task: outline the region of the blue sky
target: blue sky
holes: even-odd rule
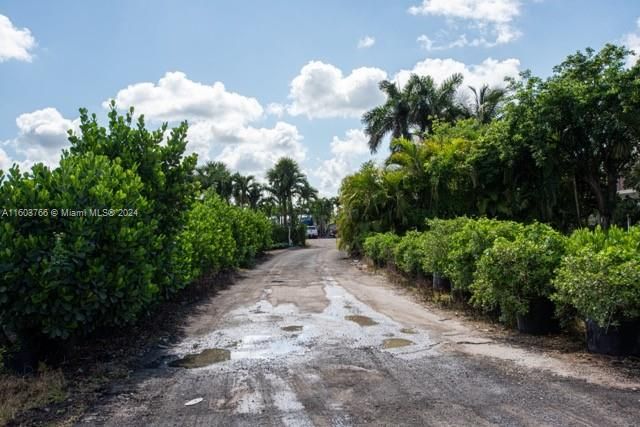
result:
[[[432,75],[438,80],[457,70],[464,73],[468,84],[496,83],[527,68],[545,77],[566,55],[589,46],[597,49],[607,42],[624,43],[640,50],[640,2],[636,0],[483,0],[242,1],[55,1],[5,0],[0,3],[0,168],[6,169],[13,161],[27,167],[38,160],[55,166],[60,150],[66,146],[65,130],[77,126],[78,107],[86,107],[104,117],[106,100],[114,98],[122,108],[134,103],[148,118],[150,125],[187,119],[192,124],[190,150],[197,152],[201,160],[223,160],[233,168],[259,175],[281,155],[289,155],[299,160],[313,183],[327,195],[335,192],[342,177],[370,158],[359,120],[361,113],[384,100],[375,87],[380,78],[390,78],[402,83],[410,71]]]

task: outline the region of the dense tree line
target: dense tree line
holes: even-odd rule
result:
[[[379,86],[387,95],[387,102],[362,115],[372,153],[376,151],[385,136],[391,136],[391,154],[381,167],[368,162],[356,173],[344,179],[340,191],[341,210],[338,218],[342,247],[359,252],[366,233],[390,231],[402,234],[411,229],[425,229],[425,217],[451,218],[459,216],[483,216],[527,222],[538,220],[565,231],[597,223],[606,228],[616,221],[626,226],[627,219],[640,218],[637,202],[620,199],[616,185],[624,176],[629,185],[638,185],[640,134],[640,65],[625,67],[625,61],[630,52],[622,47],[607,45],[599,53],[590,49],[571,55],[545,80],[524,72],[519,79],[508,80],[506,89],[470,88],[471,100],[460,101],[461,76],[455,75],[438,86],[428,77],[412,76],[403,88],[386,81]]]

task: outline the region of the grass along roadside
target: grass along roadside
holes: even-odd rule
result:
[[[68,395],[65,378],[61,369],[50,369],[45,366],[41,366],[38,374],[22,376],[7,372],[0,372],[0,426],[6,425],[18,415],[33,408],[44,407],[64,401]]]

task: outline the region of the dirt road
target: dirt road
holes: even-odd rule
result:
[[[302,426],[399,425],[470,426],[497,425],[620,426],[640,424],[640,384],[587,364],[577,364],[563,357],[510,346],[485,337],[479,330],[442,312],[426,309],[399,289],[387,283],[383,277],[361,272],[335,248],[335,240],[316,240],[306,249],[280,251],[255,269],[243,272],[243,278],[199,309],[184,325],[185,338],[177,345],[157,350],[146,369],[140,370],[83,418],[79,425],[143,426],[154,425],[183,426],[246,426],[269,425]]]

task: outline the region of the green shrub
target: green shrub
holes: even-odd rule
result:
[[[394,261],[394,250],[396,246],[400,241],[400,237],[392,233],[382,233],[378,234],[375,234],[366,238],[364,242],[364,254],[368,257],[378,266],[383,266]]]
[[[178,242],[180,258],[176,265],[185,267],[185,282],[187,283],[204,275],[217,272],[235,265],[235,259],[237,248],[233,232],[232,223],[228,215],[231,208],[216,193],[208,192],[203,201],[196,201],[188,214],[185,227],[178,237]]]
[[[425,234],[415,231],[410,231],[404,236],[403,236],[397,244],[394,251],[394,261],[397,267],[403,272],[412,275],[416,275],[422,271],[422,260],[424,256],[425,244]]]
[[[449,243],[449,254],[444,273],[452,282],[452,290],[462,294],[468,294],[470,285],[473,281],[473,276],[476,270],[476,264],[486,249],[490,248],[498,237],[502,237],[506,240],[511,241],[523,230],[523,225],[509,221],[503,221],[483,218],[476,220],[468,220],[459,230],[451,235]]]
[[[273,225],[272,232],[272,241],[274,245],[282,246],[284,247],[288,246],[288,239],[289,235],[288,228],[281,225]],[[302,224],[298,224],[297,226],[292,228],[291,232],[291,236],[292,244],[295,245],[304,246],[306,242],[306,225]]]
[[[233,232],[233,236],[236,243],[236,249],[235,260],[237,265],[244,266],[250,265],[258,254],[271,247],[271,224],[263,214],[246,208],[242,208],[233,206],[229,206],[225,214],[225,219],[230,220]]]
[[[52,172],[40,165],[35,165],[30,174],[21,175],[14,169],[0,187],[0,199],[6,208],[57,208],[60,216],[6,217],[1,221],[0,246],[0,323],[21,335],[46,336],[53,338],[66,338],[72,335],[87,333],[98,327],[129,324],[150,304],[159,289],[152,281],[154,270],[152,262],[159,245],[157,223],[149,217],[150,205],[142,194],[143,183],[133,171],[124,169],[118,161],[111,162],[105,156],[89,154],[63,159],[59,168]],[[136,216],[64,216],[64,209],[86,209],[132,208],[136,210]]]
[[[425,273],[432,273],[445,274],[446,269],[450,262],[449,260],[451,251],[452,236],[461,229],[470,220],[464,216],[459,218],[443,220],[444,219],[430,219],[426,221],[428,229],[423,239],[424,248],[422,262],[422,268]]]
[[[182,273],[172,271],[177,255],[176,240],[184,225],[187,214],[196,196],[196,185],[193,175],[196,164],[196,155],[185,156],[188,127],[186,121],[168,132],[166,123],[154,132],[146,129],[143,115],[134,122],[133,107],[124,115],[119,114],[113,101],[108,116],[108,124],[106,128],[100,125],[95,114],[89,115],[86,109],[80,109],[80,133],[69,137],[71,145],[68,152],[62,156],[74,157],[90,153],[107,156],[112,161],[118,160],[123,168],[134,171],[142,183],[141,194],[149,201],[149,209],[146,219],[157,223],[159,232],[157,237],[162,241],[149,261],[154,265],[153,282],[159,286],[162,296],[167,297],[178,289],[184,287],[187,283],[180,283]]]
[[[628,232],[613,226],[607,231],[598,228],[592,232],[586,229],[575,231],[569,239],[567,253],[563,258],[554,282],[557,291],[553,298],[557,303],[573,305],[583,317],[594,321],[601,327],[616,325],[621,321],[640,317],[640,227],[632,227]]]
[[[502,320],[508,323],[513,322],[518,315],[526,315],[529,310],[529,303],[535,299],[548,297],[553,293],[552,279],[564,253],[566,238],[547,225],[536,223],[524,228],[513,241],[498,236],[492,247],[486,249],[478,262],[471,289],[472,294],[471,303],[489,312],[499,306]]]

